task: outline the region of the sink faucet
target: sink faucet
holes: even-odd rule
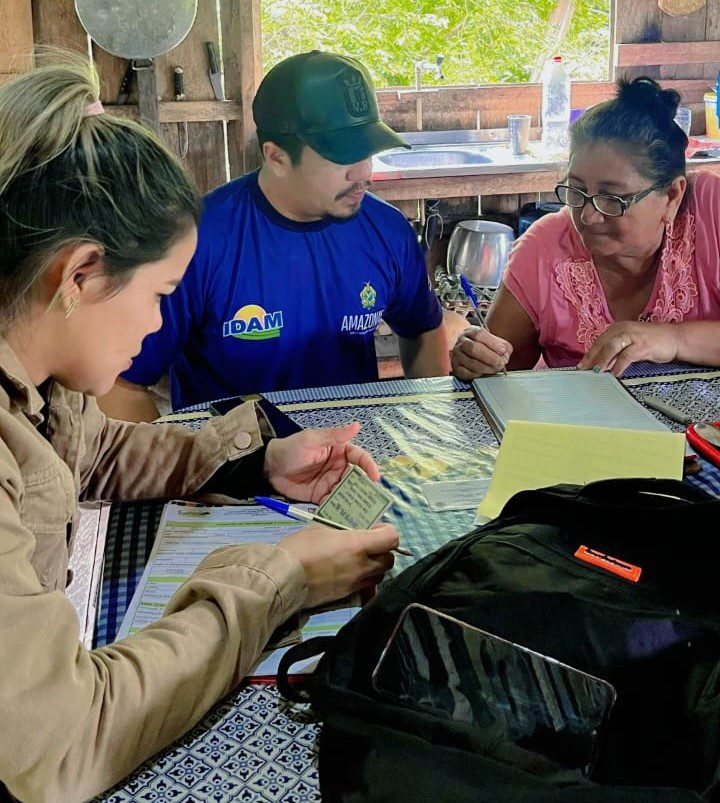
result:
[[[414,61],[415,89],[419,92],[421,88],[422,76],[424,73],[433,72],[436,78],[440,80],[444,79],[441,68],[444,59],[444,55],[438,55],[434,63],[424,59]]]

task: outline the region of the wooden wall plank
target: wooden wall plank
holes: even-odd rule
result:
[[[143,60],[143,65],[136,64],[137,69],[136,75],[138,90],[138,106],[139,118],[142,124],[154,132],[160,134],[160,129],[158,95],[157,74],[152,59]]]
[[[706,5],[691,14],[674,18],[661,12],[655,0],[616,0],[615,46],[616,72],[631,76],[645,74],[664,79],[693,79],[714,78],[720,65],[720,0],[707,0]],[[702,96],[706,86],[699,93],[693,92],[691,97],[682,92],[682,103],[690,107],[693,113],[692,133],[702,133],[705,129]]]
[[[692,41],[681,42],[677,41],[647,44],[616,44],[616,64],[619,68],[652,65],[677,65],[700,64],[717,61],[720,56],[720,42]]]
[[[156,59],[158,78],[158,90],[162,100],[173,101],[172,75],[175,66],[183,66],[185,93],[188,100],[206,100],[214,98],[209,76],[205,41],[213,41],[217,46],[219,42],[219,30],[216,5],[215,0],[199,0],[197,14],[193,27],[184,41],[168,53]]]
[[[78,18],[75,9],[74,0],[33,0],[32,5],[34,40],[36,45],[48,45],[77,51],[85,55],[89,54],[89,39]]]
[[[193,27],[184,41],[171,51],[155,60],[158,86],[158,94],[163,101],[173,103],[172,75],[175,65],[183,67],[185,92],[188,101],[211,101],[214,96],[208,72],[207,56],[205,46],[206,41],[219,42],[219,27],[215,0],[199,0],[197,16]],[[183,161],[200,191],[204,193],[226,182],[225,141],[222,122],[187,123],[188,135],[188,152]],[[177,153],[181,130],[177,124],[161,124],[161,134],[170,147]],[[177,101],[179,107],[183,101]]]
[[[242,110],[240,104],[234,101],[207,101],[164,102],[159,103],[159,117],[160,123],[227,121],[241,120]],[[124,105],[105,104],[106,111],[119,117],[137,119],[139,115],[137,104],[132,103]]]
[[[483,215],[491,213],[494,214],[504,214],[511,215],[517,213],[520,207],[520,195],[517,193],[508,193],[500,195],[483,195],[481,199],[481,207]]]
[[[93,59],[100,78],[100,98],[104,104],[110,104],[115,102],[129,61],[110,54],[93,42],[92,47]],[[135,80],[132,86],[133,92],[132,99],[137,102],[137,86]]]
[[[705,39],[709,41],[716,41],[720,40],[720,0],[707,0],[706,15],[706,22]],[[715,62],[707,62],[704,66],[704,77],[710,78],[712,83],[715,83],[720,67],[720,58]]]
[[[262,77],[262,54],[260,20],[260,0],[244,0],[237,2],[221,0],[221,24],[226,93],[228,98],[240,102],[243,116],[236,122],[229,123],[227,128],[230,175],[234,178],[257,167],[261,163],[252,113],[252,101]]]
[[[32,8],[31,0],[4,0],[0,5],[0,74],[24,72],[29,68],[32,62],[33,39]]]
[[[194,180],[199,191],[204,194],[225,183],[227,179],[225,160],[225,143],[222,123],[218,122],[188,123],[188,152],[182,161]],[[176,144],[181,133],[178,125],[170,124],[170,131],[165,133],[165,137],[177,148]]]
[[[704,5],[693,13],[679,17],[663,14],[661,30],[661,35],[663,43],[693,43],[705,41],[707,7]],[[669,66],[664,62],[660,62],[660,76],[670,78],[699,78],[703,76],[706,58],[701,58],[699,62],[693,64],[686,55],[681,63]],[[719,45],[714,52],[718,53]]]
[[[613,39],[615,46],[625,43],[637,43],[660,42],[661,33],[662,13],[658,6],[657,0],[612,0],[615,5]],[[620,73],[632,78],[644,74],[654,77],[659,77],[659,67],[639,67],[618,69],[616,65],[610,76],[614,79]]]
[[[224,142],[221,122],[188,123],[188,151],[183,159],[180,153],[179,146],[182,134],[179,124],[160,124],[161,135],[168,146],[181,160],[201,193],[205,193],[225,183],[226,179],[224,160]]]

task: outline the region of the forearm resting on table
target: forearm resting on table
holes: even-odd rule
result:
[[[133,422],[151,422],[159,417],[159,412],[155,401],[147,388],[118,378],[110,392],[104,396],[98,399],[98,404],[103,412],[110,418]]]
[[[690,322],[665,324],[674,328],[677,345],[676,360],[704,365],[720,366],[720,322],[712,321],[692,321]]]
[[[444,325],[442,324],[435,329],[424,333],[414,338],[406,338],[398,336],[400,356],[405,376],[409,378],[440,376],[445,376],[449,373],[450,367],[447,337]]]

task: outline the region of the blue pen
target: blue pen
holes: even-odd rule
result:
[[[478,317],[482,326],[482,319],[479,308],[479,303],[471,286],[466,276],[461,274],[460,278],[460,282],[464,292],[475,310],[478,313]]]
[[[462,288],[475,311],[478,323],[481,328],[486,329],[483,319],[481,315],[477,298],[468,280],[465,275],[460,275],[460,281]],[[501,369],[504,375],[507,376],[507,370],[504,365]]]
[[[263,496],[255,496],[255,501],[259,504],[264,506],[285,516],[298,519],[304,521],[316,522],[336,529],[345,530],[353,529],[348,526],[333,522],[303,509],[282,501],[276,499]]]
[[[263,496],[255,496],[255,501],[259,504],[290,518],[295,518],[303,521],[316,522],[335,529],[344,530],[351,530],[353,528],[327,519],[285,502],[276,499]],[[412,556],[412,552],[402,547],[398,547],[394,551],[401,555]]]

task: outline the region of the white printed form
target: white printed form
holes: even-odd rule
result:
[[[210,552],[221,547],[257,543],[276,543],[289,533],[306,526],[259,506],[203,506],[171,501],[165,506],[151,555],[125,616],[117,638],[121,639],[158,620],[171,597]]]
[[[165,506],[150,558],[130,604],[117,637],[121,639],[160,619],[170,598],[210,552],[221,547],[259,543],[275,544],[291,532],[307,526],[306,522],[293,521],[262,506],[250,505],[207,506],[180,502],[170,502]],[[348,606],[331,609],[316,609],[303,618],[298,638],[302,640],[321,635],[333,635],[358,612],[358,597],[354,596],[338,603]],[[281,658],[289,646],[267,650],[250,677],[271,679],[276,673]],[[305,660],[292,670],[295,675],[313,671],[317,658]],[[314,510],[315,506],[297,505],[303,509]],[[337,531],[339,537],[343,536],[342,531]]]

